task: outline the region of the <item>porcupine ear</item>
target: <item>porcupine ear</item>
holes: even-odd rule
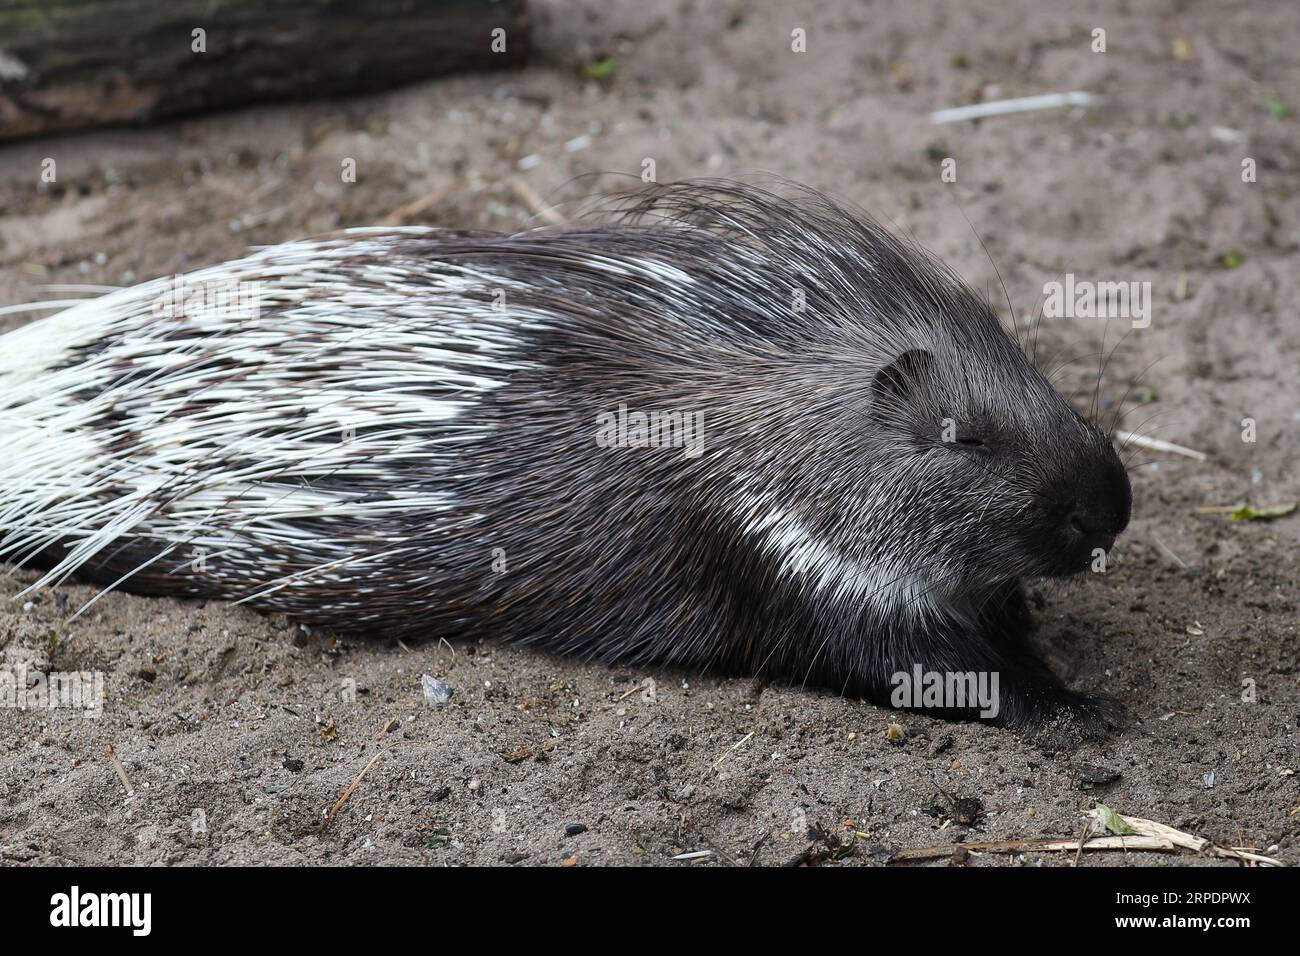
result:
[[[904,352],[877,372],[872,385],[873,395],[875,402],[895,405],[910,394],[929,375],[934,362],[933,353],[923,349],[913,349]]]

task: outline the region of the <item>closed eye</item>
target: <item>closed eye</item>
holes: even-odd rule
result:
[[[956,439],[956,444],[966,447],[982,448],[985,447],[985,443],[982,439],[974,437],[965,437]]]

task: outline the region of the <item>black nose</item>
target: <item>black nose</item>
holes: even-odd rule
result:
[[[1126,526],[1127,517],[1086,511],[1081,509],[1077,509],[1068,515],[1067,522],[1071,530],[1086,542],[1089,549],[1098,547],[1109,551],[1118,533]]]
[[[1127,474],[1116,456],[1111,453],[1091,467],[1083,468],[1074,490],[1075,494],[1073,507],[1066,516],[1066,526],[1089,551],[1098,547],[1109,551],[1115,539],[1127,527],[1131,509],[1131,489]]]

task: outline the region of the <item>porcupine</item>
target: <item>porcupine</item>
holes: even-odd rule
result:
[[[7,447],[0,473],[0,558],[48,569],[34,588],[78,576],[131,592],[233,599],[338,631],[434,638],[485,636],[620,664],[678,666],[820,686],[887,705],[896,673],[997,673],[1000,699],[996,717],[946,705],[934,712],[1036,732],[1062,725],[1077,735],[1102,736],[1119,712],[1112,700],[1070,691],[1030,649],[1024,579],[1078,573],[1127,526],[1129,478],[1110,441],[1047,382],[986,304],[933,256],[837,201],[808,189],[772,190],[728,182],[691,182],[636,191],[612,219],[504,234],[409,227],[362,229],[260,249],[239,260],[82,302],[0,337],[0,413]],[[637,412],[661,423],[697,423],[698,449],[654,447],[636,427],[598,440],[611,420],[642,422]],[[209,290],[236,286],[246,299],[236,308]]]

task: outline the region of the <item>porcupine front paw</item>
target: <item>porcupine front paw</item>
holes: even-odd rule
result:
[[[1124,708],[1120,702],[1108,696],[1083,694],[1060,688],[1051,701],[1025,713],[1020,729],[1027,739],[1046,750],[1057,751],[1075,750],[1083,743],[1101,741],[1124,724]]]
[[[999,637],[997,646],[1002,659],[1001,713],[991,722],[1017,731],[1031,741],[1048,750],[1073,750],[1085,742],[1102,740],[1124,726],[1124,705],[1111,697],[1070,690],[1024,641],[1025,628],[1013,628],[1005,625],[995,632]],[[1021,620],[1029,620],[1026,609]]]

